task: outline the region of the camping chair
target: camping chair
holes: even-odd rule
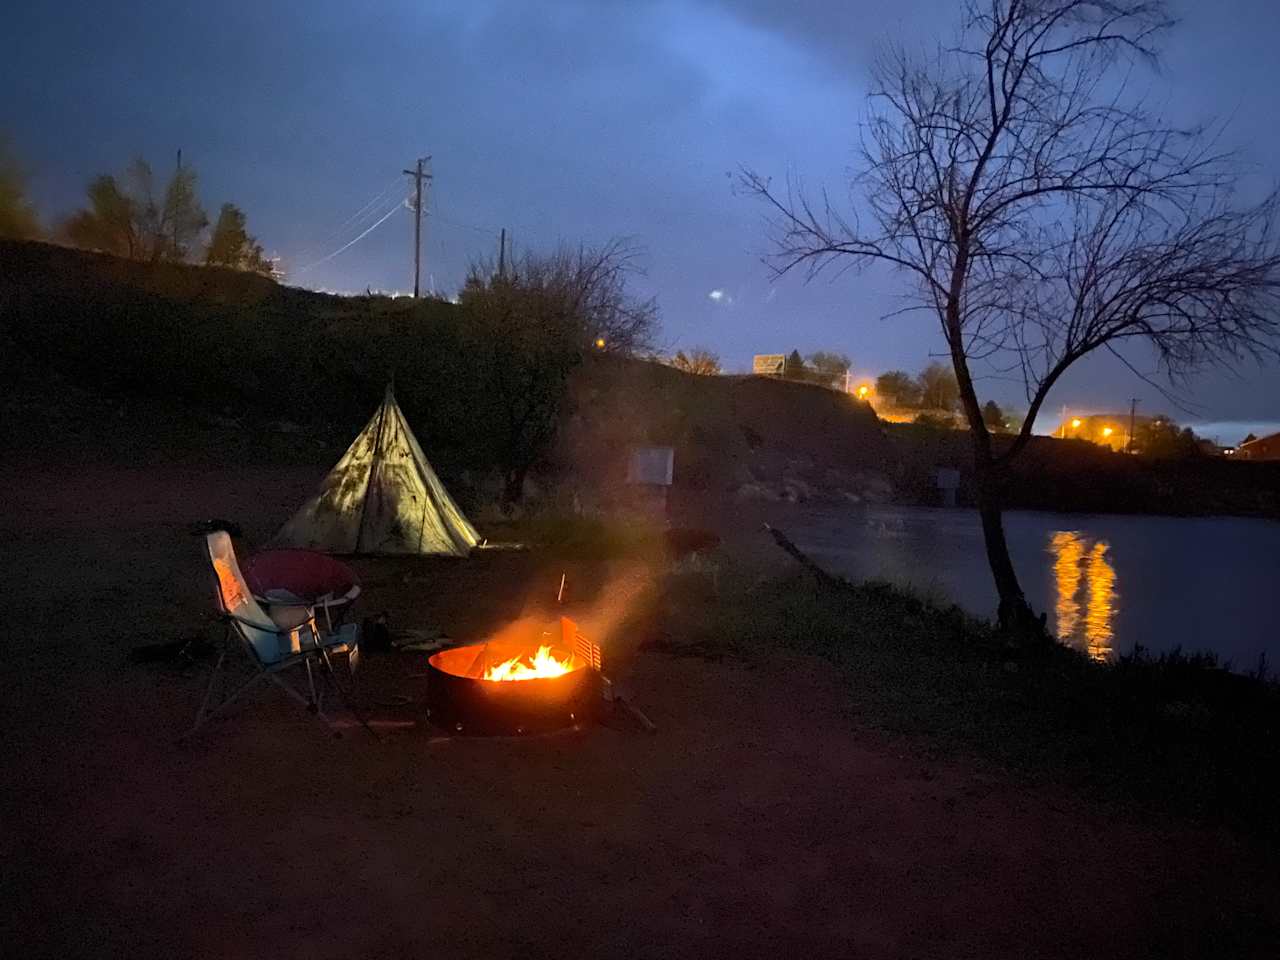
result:
[[[214,575],[214,594],[219,617],[226,625],[227,641],[234,636],[254,667],[253,675],[210,709],[218,679],[228,651],[224,644],[192,728],[183,737],[189,737],[214,716],[265,680],[278,686],[320,720],[329,723],[321,709],[324,681],[330,682],[359,721],[369,730],[367,723],[335,676],[331,655],[346,654],[348,668],[353,678],[358,656],[358,626],[350,623],[327,635],[319,630],[313,608],[305,606],[274,607],[269,615],[252,595],[239,566],[229,534],[221,530],[207,534],[206,547]],[[282,674],[295,668],[304,669],[307,680],[306,695],[284,680]],[[321,676],[317,686],[317,671]]]

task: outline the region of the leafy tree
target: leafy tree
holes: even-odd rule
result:
[[[1161,415],[1149,421],[1138,422],[1134,428],[1133,445],[1136,451],[1150,457],[1162,459],[1182,459],[1201,455],[1202,451],[1200,438],[1189,428],[1181,428],[1169,417]]]
[[[32,206],[26,197],[25,178],[18,162],[4,137],[0,137],[0,238],[25,239],[37,236],[40,231],[38,219]]]
[[[671,365],[677,369],[693,374],[704,375],[719,375],[721,371],[721,365],[719,357],[708,349],[702,348],[693,348],[687,356],[682,350],[677,352],[671,361]]]
[[[982,409],[983,420],[988,429],[996,433],[1003,433],[1008,431],[1008,425],[1006,415],[995,401],[988,400],[984,405]]]
[[[798,350],[793,350],[786,360],[784,366],[783,376],[788,379],[799,380],[806,380],[809,376],[809,371],[805,362]]]
[[[269,276],[273,275],[272,265],[264,256],[262,248],[255,238],[246,232],[246,215],[235,204],[223,203],[206,250],[205,261],[206,265],[218,265]]]
[[[950,412],[956,409],[959,397],[959,388],[955,374],[949,367],[937,362],[932,362],[920,373],[919,380],[921,391],[921,406],[926,409],[939,410]]]
[[[114,177],[104,174],[94,179],[87,188],[89,207],[72,215],[62,226],[62,233],[69,242],[78,247],[106,252],[133,259],[142,259],[143,241],[132,201],[119,187]]]
[[[834,352],[818,351],[808,356],[808,367],[810,371],[810,378],[815,382],[831,387],[843,387],[846,375],[852,365],[848,356]]]
[[[913,408],[920,406],[921,394],[920,384],[905,371],[895,370],[881,374],[876,381],[876,392],[879,397],[898,408]]]
[[[1177,376],[1210,362],[1232,362],[1244,355],[1277,355],[1280,330],[1280,194],[1272,193],[1253,206],[1241,205],[1232,192],[1239,178],[1233,161],[1197,128],[1179,130],[1123,90],[1126,61],[1154,59],[1158,37],[1173,25],[1165,0],[968,0],[962,8],[960,37],[920,56],[887,48],[874,67],[869,121],[857,180],[870,213],[861,216],[838,209],[825,190],[817,202],[791,184],[777,190],[760,174],[744,173],[745,187],[767,203],[775,216],[775,267],[781,272],[804,265],[811,276],[829,264],[887,263],[910,276],[917,307],[936,317],[948,349],[974,453],[976,496],[1003,627],[1028,637],[1044,629],[1025,599],[1006,543],[1001,512],[1012,468],[1051,389],[1074,363],[1091,354],[1140,343],[1152,349],[1168,374]],[[1021,373],[1029,405],[1021,431],[1010,444],[994,448],[974,389],[975,366]]]
[[[196,194],[196,173],[191,167],[178,168],[158,198],[152,170],[145,160],[138,158],[130,165],[122,179],[109,175],[98,176],[87,188],[89,206],[74,214],[63,224],[62,234],[75,245],[140,260],[186,260],[191,243],[208,222]]]
[[[183,261],[187,259],[190,245],[208,224],[208,217],[199,202],[196,187],[197,176],[193,168],[183,167],[176,171],[166,187],[159,219],[152,232],[153,244],[151,256],[153,260],[164,259]]]

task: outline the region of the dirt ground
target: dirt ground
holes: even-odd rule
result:
[[[0,583],[4,584],[3,728],[2,955],[13,957],[692,957],[1014,957],[1277,956],[1276,946],[1255,937],[1280,915],[1280,887],[1257,855],[1226,835],[1176,824],[1146,825],[969,764],[928,760],[922,750],[851,725],[843,692],[818,662],[781,655],[769,665],[678,658],[639,649],[642,636],[612,637],[606,657],[659,730],[656,735],[603,727],[522,741],[444,737],[423,719],[420,660],[370,656],[363,689],[374,699],[414,698],[379,718],[415,721],[374,742],[357,728],[334,740],[296,705],[269,689],[183,747],[173,741],[193,717],[206,673],[129,663],[132,647],[206,631],[210,600],[191,521],[212,516],[238,519],[248,544],[261,543],[317,482],[320,469],[145,463],[128,469],[90,462],[51,469],[12,458],[0,473]],[[435,626],[469,640],[550,590],[559,573],[514,553],[465,562],[363,562],[364,612],[386,610],[394,626]],[[576,603],[641,603],[647,587],[643,572],[617,568],[595,576],[575,570]]]

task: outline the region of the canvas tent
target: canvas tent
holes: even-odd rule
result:
[[[388,386],[383,403],[321,485],[319,491],[281,529],[272,545],[312,549],[332,553],[465,555],[478,542],[479,536],[450,496],[431,467]]]

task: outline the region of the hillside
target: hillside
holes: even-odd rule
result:
[[[890,454],[881,426],[868,405],[815,385],[753,377],[696,376],[656,363],[602,358],[584,365],[573,379],[565,423],[551,463],[558,473],[574,476],[583,487],[606,493],[617,488],[626,477],[626,452],[632,446],[652,444],[675,448],[674,484],[682,490],[747,500],[831,500],[845,502],[888,496],[889,487],[884,475]]]
[[[471,507],[494,499],[496,448],[506,424],[471,362],[475,343],[460,309],[447,301],[331,296],[283,286],[260,276],[195,266],[142,264],[46,244],[0,242],[0,427],[3,446],[36,448],[62,462],[88,456],[124,458],[233,457],[315,463],[318,472],[335,458],[373,410],[388,378],[394,375],[398,399],[436,466]],[[646,444],[674,446],[678,492],[718,501],[937,502],[934,473],[939,465],[961,470],[960,504],[973,503],[971,458],[965,433],[878,422],[869,406],[813,385],[750,377],[698,377],[655,363],[591,354],[571,376],[557,439],[531,474],[533,491],[606,507],[623,485],[628,448]],[[1067,511],[1280,516],[1280,463],[1237,463],[1215,457],[1173,462],[1123,456],[1081,441],[1035,438],[1021,458],[1007,497],[1013,507]]]
[[[51,440],[37,425],[53,420],[56,434],[128,449],[239,442],[249,456],[264,444],[290,457],[330,457],[347,442],[372,411],[389,376],[394,376],[398,399],[435,464],[474,502],[492,496],[493,437],[504,427],[469,361],[463,312],[447,301],[332,296],[286,287],[259,276],[194,266],[145,264],[41,243],[0,242],[0,335],[6,344],[3,374],[12,391],[4,404],[5,444],[29,445]],[[635,443],[676,447],[676,483],[683,488],[767,499],[804,499],[888,491],[881,476],[887,451],[878,422],[868,406],[811,385],[743,378],[700,378],[654,363],[595,355],[586,357],[571,379],[558,439],[534,473],[535,486],[545,491],[564,486],[598,502],[625,477],[626,449]]]

